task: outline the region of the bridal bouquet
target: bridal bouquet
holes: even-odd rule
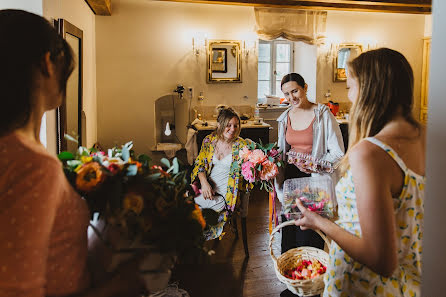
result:
[[[269,192],[273,192],[273,179],[278,173],[279,167],[283,166],[281,159],[281,152],[278,151],[277,143],[272,143],[264,145],[260,143],[251,142],[248,146],[243,147],[239,154],[242,165],[242,174],[245,180],[249,183],[248,187],[252,188],[256,184],[260,184],[260,189],[264,189]]]
[[[62,152],[59,156],[68,179],[73,186],[86,201],[93,217],[95,213],[106,225],[114,230],[129,243],[128,248],[137,245],[144,245],[160,252],[172,252],[180,256],[184,253],[202,250],[204,241],[203,233],[206,223],[198,206],[194,203],[193,196],[186,179],[186,170],[182,170],[176,158],[171,163],[166,159],[161,160],[162,165],[152,165],[150,157],[146,155],[135,156],[132,150],[132,142],[128,142],[120,148],[115,147],[104,152],[99,150],[80,147],[76,153]],[[99,237],[104,234],[93,227]]]

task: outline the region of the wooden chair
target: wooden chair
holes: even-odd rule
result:
[[[249,253],[247,237],[247,219],[249,204],[250,192],[244,192],[240,194],[240,202],[237,204],[233,214],[232,221],[232,227],[235,234],[235,238],[238,239],[239,237],[237,219],[240,218],[241,224],[242,239],[246,258],[249,257]]]

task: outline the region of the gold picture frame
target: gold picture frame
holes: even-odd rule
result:
[[[217,83],[242,82],[242,67],[241,42],[236,40],[209,40],[207,46],[207,66],[206,79],[207,83]]]

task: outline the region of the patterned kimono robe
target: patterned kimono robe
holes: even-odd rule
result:
[[[230,169],[226,196],[225,197],[226,202],[230,210],[233,211],[236,205],[240,192],[239,192],[243,187],[244,180],[241,174],[241,161],[239,157],[239,152],[243,147],[247,145],[246,141],[239,137],[232,143],[232,163]],[[212,163],[215,147],[218,139],[216,135],[213,133],[204,138],[200,152],[194,164],[194,168],[190,178],[193,183],[198,177],[198,173],[203,172],[208,176],[210,176],[212,168]],[[225,224],[227,220],[227,213],[225,213],[217,225],[212,227],[204,233],[207,241],[221,236]]]

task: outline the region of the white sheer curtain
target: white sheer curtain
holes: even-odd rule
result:
[[[281,37],[293,41],[301,41],[310,44],[319,44],[323,42],[325,38],[327,11],[298,10],[294,9],[274,8],[255,8],[256,26],[256,32],[260,39],[267,40],[272,40]]]

